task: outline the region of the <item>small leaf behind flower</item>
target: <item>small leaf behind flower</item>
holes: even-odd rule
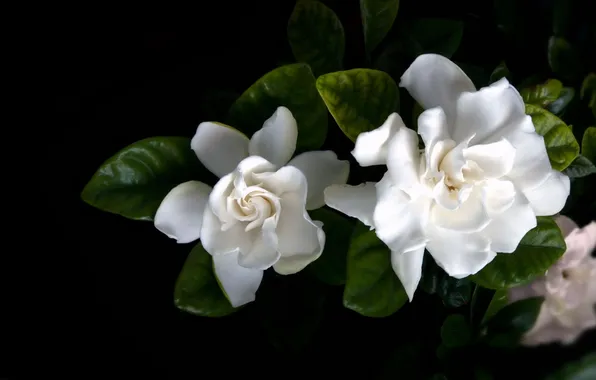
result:
[[[374,317],[385,317],[394,313],[402,307],[408,300],[407,294],[392,268],[390,260],[390,249],[369,228],[360,222],[355,229],[352,237],[348,256],[346,285],[344,290],[343,301],[345,307],[365,316]]]
[[[542,107],[545,107],[558,99],[563,88],[563,84],[559,80],[553,79],[546,80],[546,82],[532,86],[523,88],[520,93],[525,103],[535,105]]]
[[[590,160],[592,163],[596,163],[596,127],[588,127],[585,131],[582,140],[582,146],[581,151],[583,156]]]
[[[213,271],[213,264],[211,255],[204,250],[200,242],[191,251],[186,260],[177,280],[174,293],[174,302],[177,308],[192,314],[208,317],[222,317],[233,313],[238,310],[231,305],[219,285],[216,277]]]
[[[582,155],[577,155],[576,159],[562,172],[571,178],[579,178],[587,176],[596,173],[596,167],[589,159]]]
[[[497,347],[507,347],[516,346],[523,334],[532,328],[539,314],[543,299],[542,297],[533,297],[512,303],[504,307],[496,313],[494,317],[490,319],[487,325],[486,340],[489,345]]]
[[[360,0],[360,6],[366,50],[369,54],[378,46],[390,30],[398,13],[400,0]]]
[[[444,345],[449,348],[456,348],[468,345],[472,339],[472,332],[470,326],[463,315],[459,314],[448,315],[441,328],[441,338]]]
[[[538,276],[542,275],[562,256],[566,249],[565,242],[558,226],[551,217],[538,217],[536,227],[528,232],[521,241],[517,249],[512,253],[499,253],[496,258],[475,275],[471,276],[471,280],[481,286],[491,289],[497,289],[508,288],[526,283]]]

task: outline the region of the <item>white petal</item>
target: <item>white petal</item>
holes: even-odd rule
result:
[[[465,73],[454,63],[448,59],[442,56],[434,54],[424,54],[417,57],[401,78],[399,87],[405,87],[412,96],[424,109],[428,109],[441,106],[447,115],[448,124],[451,124],[455,114],[455,103],[460,95],[465,92],[472,92],[476,90],[473,83]]]
[[[202,225],[204,209],[208,202],[209,195],[211,191],[211,187],[199,181],[190,181],[181,184],[173,188],[162,201],[154,217],[154,224],[157,229],[169,237],[176,240],[179,244],[186,243],[199,239]]]
[[[423,111],[418,118],[418,131],[424,142],[426,150],[431,149],[436,142],[450,139],[450,137],[445,113],[442,108],[436,107]]]
[[[222,177],[215,185],[209,196],[209,206],[211,210],[217,217],[220,221],[225,223],[234,224],[236,220],[227,212],[227,199],[233,190],[233,186],[235,175],[234,171]]]
[[[491,179],[486,181],[485,185],[482,189],[482,200],[485,209],[491,217],[504,212],[512,206],[516,198],[516,190],[513,183],[509,181]]]
[[[553,215],[561,211],[565,204],[570,192],[570,182],[569,177],[552,169],[550,174],[542,184],[533,189],[524,191],[524,194],[528,199],[534,211],[537,216],[548,216]]]
[[[304,191],[304,195],[306,200],[307,185],[307,181],[302,171],[295,167],[291,166],[285,166],[274,172],[255,174],[254,175],[255,180],[261,183],[261,186],[276,195],[280,196],[287,192]]]
[[[263,277],[263,271],[261,270],[244,268],[238,264],[238,252],[232,252],[227,254],[214,256],[213,261],[214,272],[220,284],[228,299],[233,307],[239,307],[255,300],[255,295],[259,287]]]
[[[413,297],[421,278],[423,259],[425,248],[421,247],[412,251],[402,252],[391,251],[391,263],[393,269],[403,286],[410,301],[412,301]]]
[[[285,165],[290,159],[295,152],[298,133],[297,124],[295,119],[290,111],[285,107],[278,107],[274,114],[270,118],[266,120],[262,128],[253,135],[249,144],[249,154],[263,157],[278,167]]]
[[[283,194],[281,201],[281,210],[276,230],[278,241],[278,250],[283,258],[296,255],[308,255],[313,257],[319,255],[322,250],[321,243],[318,236],[320,228],[311,219],[305,209],[305,196],[299,192]]]
[[[275,228],[276,230],[277,221],[275,217],[269,217],[263,224],[260,233],[256,232],[255,240],[252,243],[251,251],[245,252],[241,251],[237,262],[242,266],[248,268],[264,270],[267,269],[277,262],[280,256],[278,249],[278,243]]]
[[[499,178],[509,173],[513,167],[515,158],[516,150],[506,139],[502,139],[497,142],[486,144],[475,145],[464,149],[463,154],[466,160],[473,160],[482,170],[486,178]]]
[[[490,249],[495,252],[510,253],[515,251],[525,234],[537,225],[536,217],[526,197],[521,193],[516,193],[511,205],[504,211],[492,214],[492,208],[488,208],[491,221],[486,227],[483,232],[491,241]]]
[[[196,133],[191,141],[191,147],[203,165],[214,174],[221,177],[233,171],[241,160],[248,156],[248,146],[249,140],[245,135],[233,128],[225,125],[213,122],[203,122],[198,127]]]
[[[311,254],[301,254],[290,256],[281,257],[273,266],[274,270],[279,274],[285,275],[299,272],[312,262],[320,257],[325,245],[325,234],[322,228],[323,224],[318,221],[312,221],[317,227],[317,232],[318,244],[320,248],[319,251],[316,251]]]
[[[482,230],[490,221],[489,216],[484,207],[482,200],[482,193],[480,188],[475,187],[464,202],[456,210],[451,210],[444,207],[437,203],[432,206],[431,211],[431,223],[444,229],[463,232],[474,232]]]
[[[264,158],[257,156],[249,156],[239,163],[235,171],[237,175],[234,185],[236,189],[241,190],[246,186],[252,186],[260,184],[257,179],[255,182],[254,176],[255,174],[266,173],[273,173],[276,169],[275,165]],[[238,181],[241,177],[242,181]]]
[[[395,186],[388,186],[383,189],[377,186],[377,203],[374,211],[373,218],[377,236],[393,251],[400,252],[410,251],[424,246],[427,240],[423,229],[428,215],[428,210],[430,206],[430,200],[424,197],[420,197],[415,200],[411,200],[409,196]]]
[[[418,171],[420,167],[420,155],[418,147],[418,136],[415,131],[407,128],[401,128],[396,133],[389,143],[387,163],[388,171],[391,177],[391,183],[401,189],[408,189],[415,185],[419,184],[419,178]]]
[[[352,154],[358,163],[363,167],[375,165],[382,165],[386,164],[388,148],[388,144],[390,140],[400,128],[406,128],[400,115],[396,113],[392,113],[380,127],[371,131],[360,133],[357,138]]]
[[[496,255],[495,252],[490,250],[490,240],[480,233],[464,233],[440,228],[429,224],[427,231],[430,239],[426,248],[433,257],[439,266],[451,276],[460,279],[476,273],[493,260]]]
[[[472,145],[494,142],[496,138],[506,137],[512,128],[518,128],[522,120],[526,115],[523,101],[517,90],[504,78],[474,93],[464,93],[457,99],[456,110],[457,114],[455,123],[452,127],[452,138],[458,142],[475,133],[475,138]]]
[[[325,202],[328,206],[341,212],[351,217],[358,219],[367,226],[374,227],[373,220],[373,214],[376,203],[376,188],[374,182],[367,182],[356,186],[346,185],[333,185],[324,189]]]
[[[343,185],[347,182],[350,167],[348,161],[338,160],[337,155],[331,151],[311,151],[299,155],[293,158],[287,165],[298,168],[303,173],[306,178],[308,187],[307,196],[307,202],[306,206],[308,210],[316,209],[324,206],[325,202],[324,197],[324,190],[329,186],[337,184]]]
[[[219,255],[228,253],[234,251],[250,252],[259,230],[245,231],[244,225],[239,222],[223,232],[222,227],[222,223],[212,211],[210,207],[206,207],[203,217],[203,222],[201,232],[201,241],[206,251],[212,255]]]

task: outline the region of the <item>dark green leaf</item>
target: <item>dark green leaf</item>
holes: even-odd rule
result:
[[[572,130],[558,117],[538,106],[526,104],[526,114],[531,116],[537,133],[543,136],[551,164],[554,169],[561,171],[570,165],[579,153],[579,145],[573,134]]]
[[[562,172],[571,178],[579,178],[587,176],[596,173],[596,167],[589,159],[582,155],[577,155],[576,159]]]
[[[288,38],[296,61],[308,63],[316,76],[341,69],[344,55],[345,41],[343,26],[334,12],[321,2],[313,0],[300,0],[296,4],[287,26]]]
[[[559,98],[554,101],[547,106],[546,105],[546,109],[550,112],[556,115],[562,115],[565,110],[569,104],[573,99],[575,95],[575,89],[568,87],[563,87],[559,95]]]
[[[460,44],[463,34],[463,22],[454,20],[433,18],[424,18],[410,22],[406,28],[407,34],[404,38],[409,47],[410,54],[414,56],[427,53],[434,53],[442,55],[449,58],[456,52]]]
[[[333,211],[326,208],[320,208],[309,213],[313,220],[323,222],[323,227],[326,237],[325,248],[321,256],[306,268],[319,279],[324,282],[331,285],[341,285],[345,283],[346,277],[346,269],[347,255],[350,243],[349,236],[351,236],[354,229],[354,224],[353,219],[349,219]]]
[[[399,100],[399,92],[396,84],[388,74],[380,71],[368,69],[355,69],[327,74],[319,77],[316,82],[317,88],[327,107],[341,129],[354,142],[359,134],[380,127],[390,114],[397,111]]]
[[[376,236],[375,231],[371,231],[367,226],[359,223],[354,231],[348,254],[346,285],[344,291],[343,302],[345,307],[366,316],[373,317],[386,317],[396,312],[407,302],[408,298],[403,287],[392,268],[390,260],[390,252],[387,246]]]
[[[510,72],[505,62],[501,62],[493,71],[490,76],[489,83],[493,83],[503,78],[505,78],[509,77],[510,73]]]
[[[590,73],[584,80],[580,92],[580,97],[582,100],[587,96],[589,96],[589,105],[595,118],[596,118],[596,74]]]
[[[180,273],[175,287],[174,300],[176,307],[191,314],[208,317],[219,317],[231,314],[238,310],[231,306],[225,295],[225,293],[221,290],[213,270],[212,256],[204,250],[200,242],[190,252]]]
[[[582,140],[582,147],[581,149],[582,155],[589,159],[592,163],[596,162],[596,127],[588,127],[585,131]]]
[[[468,304],[472,294],[473,283],[468,278],[460,279],[456,279],[447,275],[445,275],[440,283],[439,294],[445,306],[455,308]]]
[[[472,336],[472,332],[470,327],[464,316],[459,314],[455,314],[453,315],[449,315],[445,320],[441,328],[441,338],[444,345],[449,348],[456,348],[466,346],[471,342]]]
[[[546,82],[529,87],[523,88],[520,93],[525,103],[535,105],[543,108],[550,104],[559,98],[561,92],[563,87],[562,83],[558,80],[554,79],[548,79]]]
[[[501,253],[479,272],[471,277],[472,281],[484,287],[491,289],[508,288],[526,283],[541,275],[559,259],[566,250],[566,246],[559,227],[551,217],[538,217],[536,227],[528,232],[521,241],[517,249],[512,253]]]
[[[446,274],[435,262],[431,255],[427,252],[425,252],[423,260],[423,267],[421,279],[419,287],[424,291],[429,294],[434,294],[440,291],[440,287],[442,283],[443,279]]]
[[[102,164],[82,191],[81,197],[87,203],[103,211],[118,214],[130,219],[151,221],[162,200],[172,188],[183,182],[209,175],[200,163],[190,146],[190,139],[183,137],[153,137],[136,142],[121,150]]]
[[[360,0],[360,7],[366,47],[367,53],[370,54],[380,43],[390,30],[398,13],[399,5],[399,0]]]
[[[280,67],[266,74],[257,81],[236,100],[229,111],[228,124],[237,128],[249,136],[261,128],[266,120],[273,115],[278,106],[285,106],[290,110],[297,121],[298,129],[297,151],[315,150],[321,147],[327,134],[327,114],[325,106],[316,89],[315,79],[309,66],[303,63],[299,63]]]
[[[559,370],[555,373],[550,375],[546,380],[592,380],[596,379],[596,353],[590,353],[577,360],[566,364]]]
[[[552,71],[557,74],[570,81],[573,81],[581,71],[581,67],[578,55],[568,41],[561,37],[552,36],[549,40],[548,45],[548,61]]]
[[[488,344],[496,347],[508,347],[516,345],[521,337],[532,328],[538,316],[543,301],[543,297],[534,297],[512,303],[504,307],[500,310],[488,321],[487,326],[486,337]]]
[[[481,323],[484,323],[491,319],[497,312],[507,305],[508,301],[507,290],[505,289],[500,289],[495,291],[492,299],[487,308]]]

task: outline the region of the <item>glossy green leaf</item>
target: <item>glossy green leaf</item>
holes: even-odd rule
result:
[[[588,127],[585,131],[582,140],[582,147],[581,149],[582,155],[589,159],[592,163],[596,163],[596,127]]]
[[[454,314],[448,316],[445,320],[440,330],[442,342],[447,348],[456,348],[466,346],[471,342],[472,336],[472,332],[470,327],[464,316],[460,314]]]
[[[87,203],[103,211],[121,215],[134,220],[152,220],[162,200],[172,188],[181,183],[209,175],[200,163],[190,146],[190,139],[183,137],[153,137],[136,142],[121,150],[102,164],[82,191],[81,197]]]
[[[399,93],[397,85],[389,75],[380,71],[368,69],[354,69],[352,70],[344,71],[322,75],[317,79],[316,86],[327,107],[341,129],[354,142],[359,134],[380,127],[390,114],[398,111]]]
[[[515,346],[523,335],[532,328],[538,316],[543,301],[543,297],[533,297],[527,299],[521,300],[508,305],[499,310],[487,323],[486,340],[489,345],[497,347],[508,347]]]
[[[561,37],[551,36],[548,42],[548,50],[547,58],[552,71],[557,74],[568,80],[573,81],[581,71],[581,65],[577,53],[569,43],[568,41]]]
[[[334,12],[321,2],[313,0],[300,0],[296,4],[288,23],[287,29],[288,39],[296,61],[308,63],[316,76],[341,69],[344,55],[345,41],[343,26]]]
[[[271,116],[279,106],[285,106],[291,111],[297,122],[298,130],[297,151],[315,150],[321,147],[326,137],[327,131],[327,112],[325,106],[318,93],[315,84],[315,79],[309,66],[303,62],[280,67],[266,74],[258,80],[238,98],[230,108],[227,124],[236,128],[250,136],[262,127],[264,122]]]
[[[501,62],[493,71],[490,76],[489,83],[491,84],[503,78],[507,78],[510,76],[510,72],[505,62]]]
[[[421,54],[430,53],[439,54],[449,58],[456,52],[461,42],[464,27],[463,22],[449,19],[427,18],[415,20],[408,24],[406,32],[405,41],[409,48],[410,55],[416,56]]]
[[[351,241],[350,248],[348,253],[346,285],[344,290],[343,301],[345,307],[365,316],[374,317],[386,317],[396,312],[407,302],[408,298],[403,287],[392,268],[390,260],[390,252],[387,246],[376,236],[375,231],[360,223],[355,228]]]
[[[391,29],[397,15],[400,1],[398,0],[360,0],[360,6],[366,49],[369,54],[377,47]]]
[[[442,300],[445,306],[453,308],[459,307],[469,303],[472,295],[473,285],[471,281],[467,278],[461,279],[456,279],[445,274],[443,275],[440,283],[438,293]]]
[[[492,299],[487,308],[485,312],[481,323],[485,323],[493,317],[499,311],[508,304],[508,300],[507,289],[499,289],[494,292]]]
[[[174,294],[174,302],[177,308],[192,314],[208,317],[220,317],[234,313],[237,309],[231,306],[224,293],[220,288],[218,281],[213,271],[212,256],[206,252],[199,242],[191,251],[188,256],[176,283]]]
[[[575,90],[570,87],[563,87],[559,95],[559,98],[554,101],[545,107],[547,110],[552,113],[559,116],[563,114],[569,104],[573,99],[575,95]]]
[[[596,167],[589,159],[582,155],[577,155],[576,159],[562,172],[571,178],[579,178],[587,176],[596,173]]]
[[[558,117],[538,106],[526,104],[526,114],[531,116],[537,133],[543,136],[550,162],[554,169],[561,171],[571,164],[579,153],[579,145],[573,134],[572,130]]]
[[[545,107],[558,99],[564,86],[559,80],[554,79],[550,79],[543,83],[521,89],[520,93],[525,103],[535,105],[542,107]]]
[[[319,221],[323,222],[323,227],[326,237],[326,241],[324,250],[321,256],[306,268],[319,279],[324,282],[331,285],[341,285],[345,283],[346,277],[346,271],[347,255],[350,243],[349,238],[352,234],[355,224],[353,220],[341,215],[336,212],[326,208],[320,208],[309,213],[313,221]]]
[[[578,360],[567,363],[560,369],[546,378],[546,380],[592,380],[596,379],[596,353],[592,352],[583,356],[583,357]]]
[[[501,253],[479,272],[471,277],[472,281],[484,287],[491,289],[508,288],[526,283],[538,276],[543,275],[562,255],[567,249],[559,228],[551,217],[538,217],[536,227],[528,232],[521,241],[514,253]]]

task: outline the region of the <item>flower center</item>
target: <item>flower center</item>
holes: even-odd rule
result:
[[[227,200],[227,208],[229,212],[236,220],[247,223],[245,228],[246,232],[262,226],[266,219],[277,216],[280,205],[279,198],[267,190],[259,186],[249,186],[241,190],[235,189]]]

